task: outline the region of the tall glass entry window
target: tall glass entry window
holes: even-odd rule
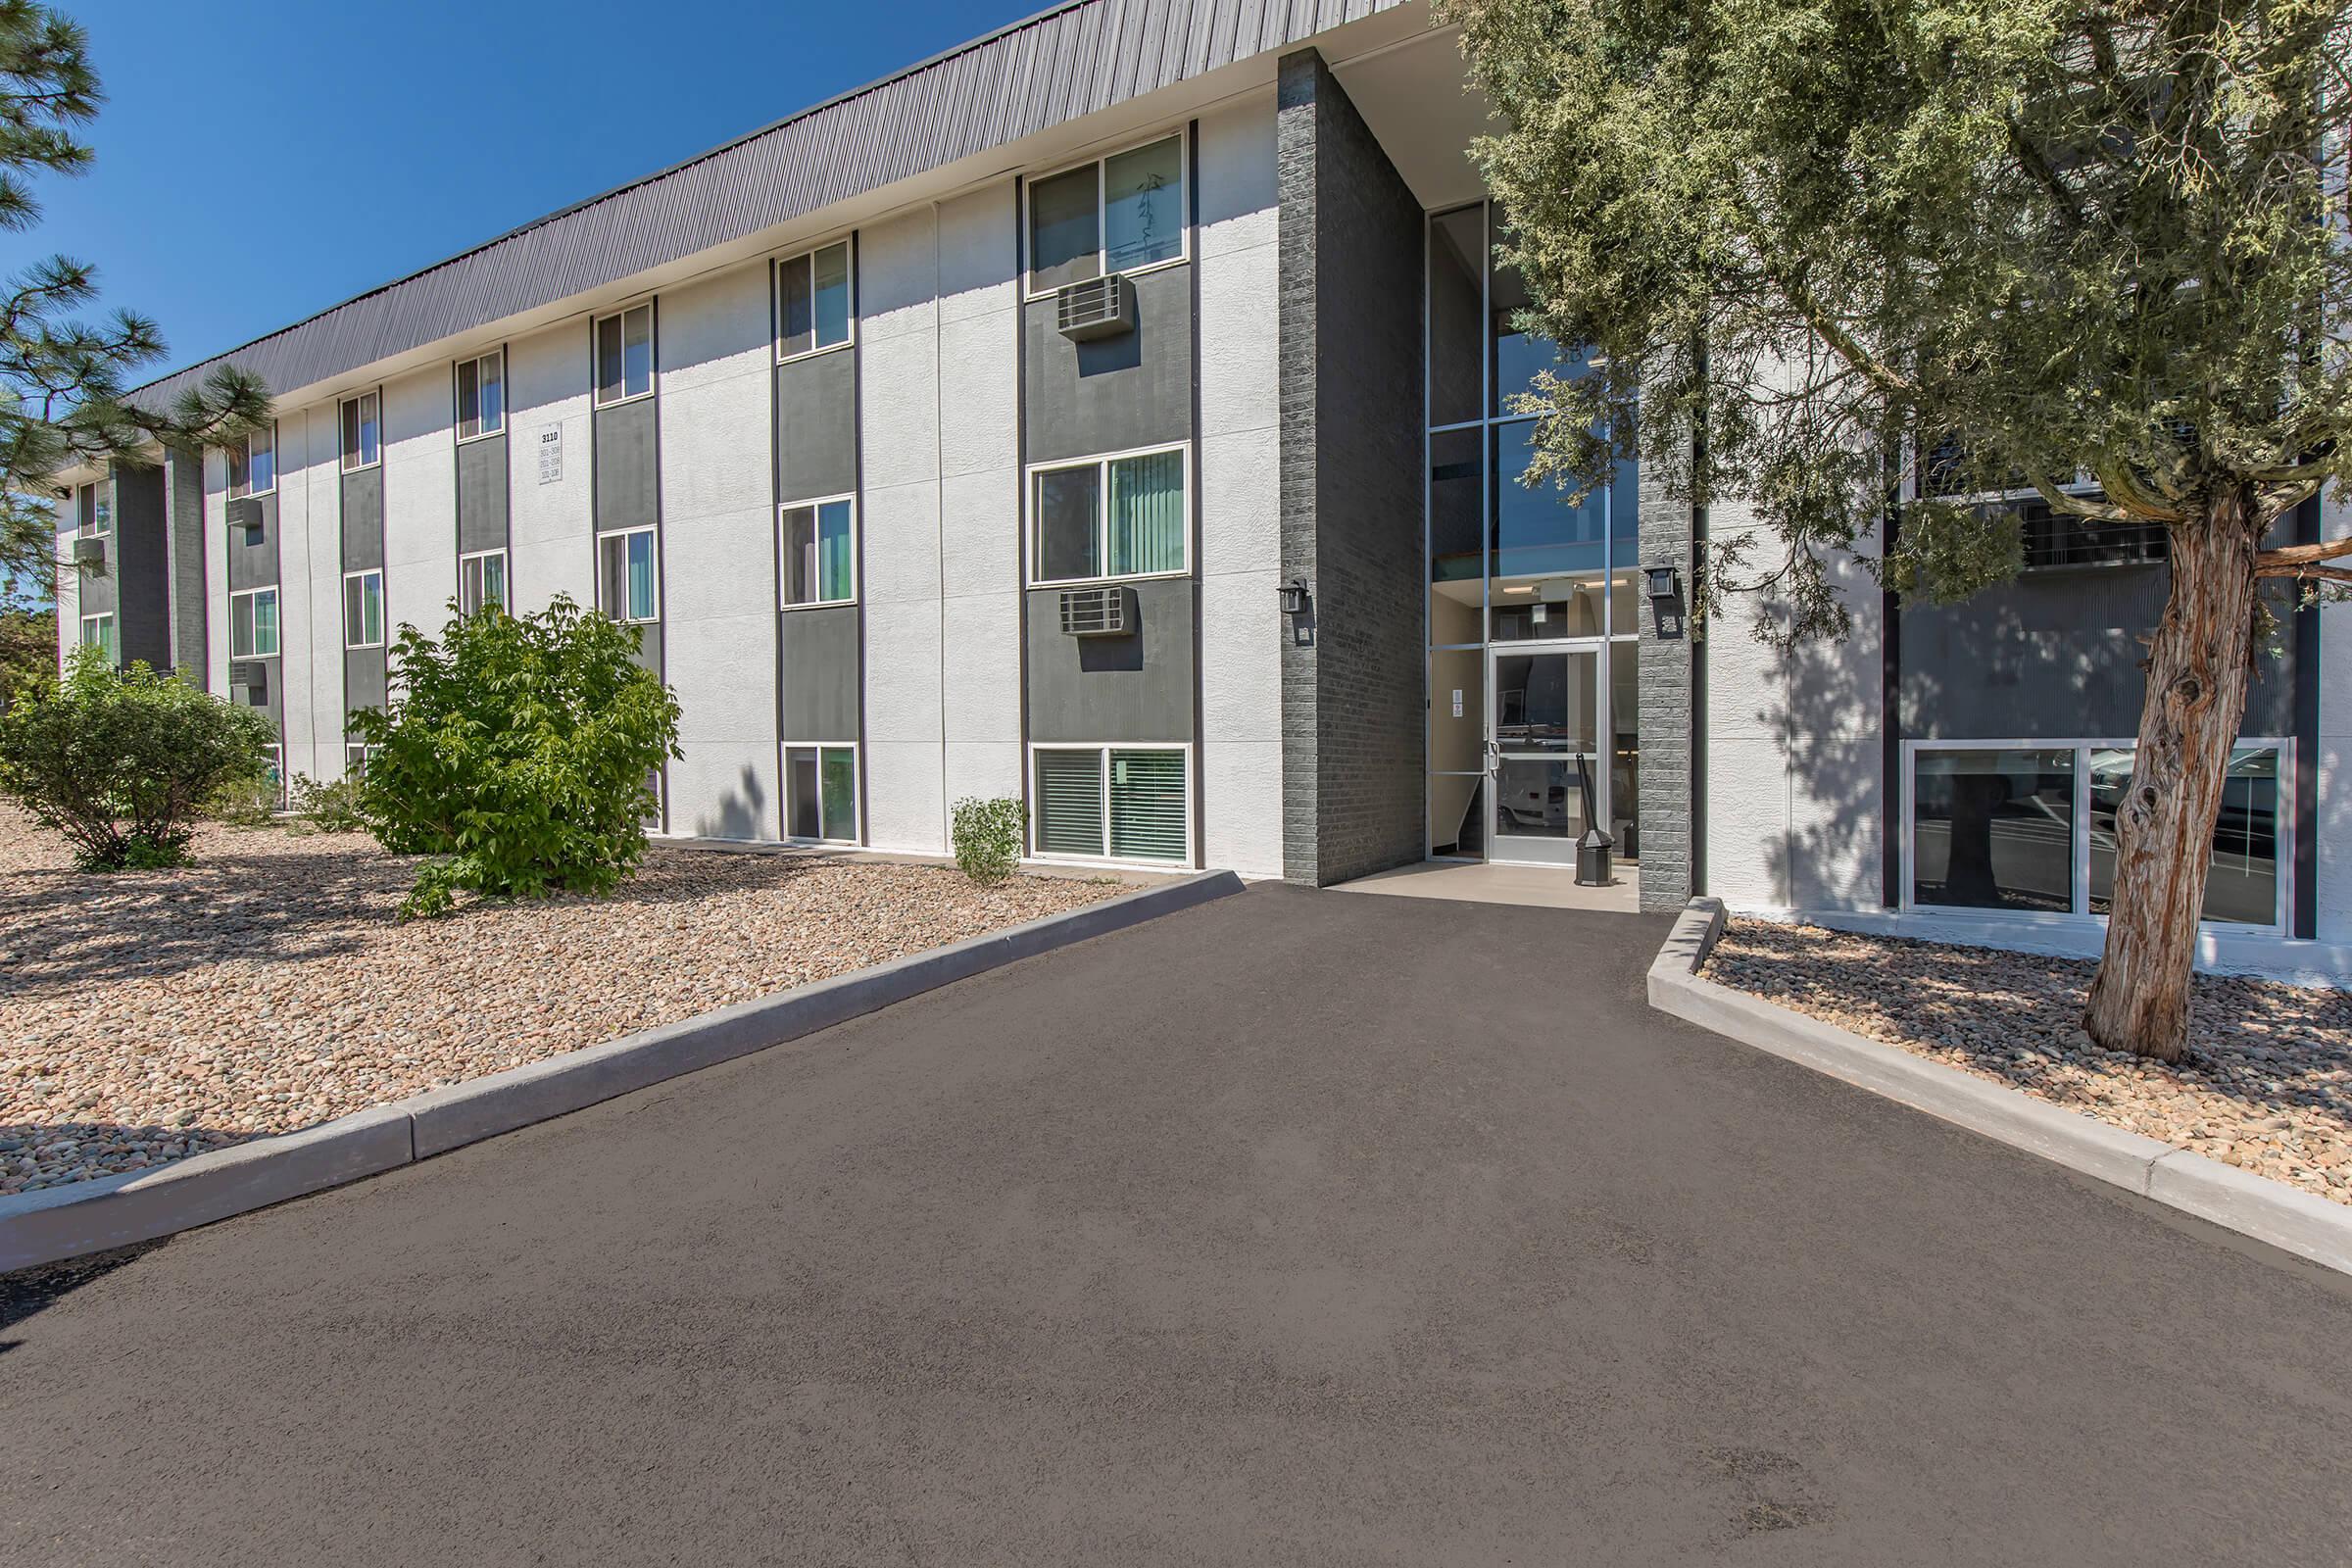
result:
[[[1427,235],[1428,849],[1434,857],[1570,863],[1575,839],[1593,823],[1606,824],[1622,860],[1638,859],[1638,492],[1635,463],[1622,461],[1610,482],[1582,499],[1548,482],[1531,489],[1523,482],[1534,453],[1535,416],[1512,406],[1542,369],[1571,379],[1585,369],[1583,355],[1520,330],[1516,318],[1529,300],[1515,274],[1494,264],[1499,215],[1484,203],[1431,215]]]

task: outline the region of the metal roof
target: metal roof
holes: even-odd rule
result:
[[[304,387],[496,320],[627,278],[917,174],[1406,3],[1402,0],[1071,0],[662,171],[569,207],[235,349],[148,383],[140,394],[171,397],[220,364],[241,364],[280,390]]]

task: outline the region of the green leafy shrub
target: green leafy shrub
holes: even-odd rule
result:
[[[354,833],[367,831],[367,822],[359,810],[357,778],[320,781],[297,773],[290,784],[290,808],[296,819],[296,831],[308,833]]]
[[[199,806],[225,782],[263,772],[274,734],[264,714],[220,699],[139,662],[118,672],[98,648],[76,649],[62,677],[38,679],[21,687],[0,717],[0,787],[71,843],[78,865],[88,871],[184,864]]]
[[[1000,882],[1011,874],[1018,864],[1025,838],[1026,813],[1020,799],[1008,797],[992,799],[967,798],[955,803],[952,821],[952,841],[956,863],[974,882],[985,884]]]
[[[245,829],[269,827],[276,824],[281,796],[279,785],[268,769],[264,768],[225,780],[210,792],[201,806],[201,813],[227,826]]]
[[[460,889],[496,897],[542,897],[559,892],[607,893],[634,868],[647,847],[643,819],[656,806],[647,780],[676,750],[679,704],[659,678],[636,662],[639,632],[560,596],[548,610],[524,616],[491,613],[453,618],[438,644],[405,623],[398,631],[395,687],[388,710],[356,711],[349,722],[354,736],[373,748],[357,789],[358,812],[387,851],[441,858],[421,870],[402,912],[421,916],[447,911]]]

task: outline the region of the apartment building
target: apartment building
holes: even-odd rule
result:
[[[1779,657],[1731,613],[1692,637],[1685,600],[1693,548],[1751,525],[1735,506],[1697,516],[1635,463],[1580,506],[1522,484],[1531,430],[1508,397],[1560,352],[1514,329],[1519,284],[1491,262],[1495,216],[1466,152],[1485,112],[1420,0],[1075,0],[234,349],[276,392],[275,426],[240,449],[68,477],[61,546],[106,571],[66,573],[60,634],[179,669],[271,716],[287,771],[331,778],[362,762],[345,715],[387,700],[394,630],[488,604],[529,610],[562,593],[643,628],[643,658],[680,696],[683,756],[661,778],[662,832],[940,853],[958,798],[1019,796],[1039,860],[1226,868],[1321,885],[1433,858],[1572,869],[1579,839],[1597,826],[1647,908],[1702,892],[1874,927],[2095,952],[2140,691],[2135,641],[2164,598],[2163,540],[2031,514],[2023,577],[1953,610],[1898,605],[1849,571],[1852,640]],[[2352,826],[2341,760],[2352,726],[2352,610],[2297,611],[2257,677],[2216,851],[2209,957],[2299,973],[2352,969]],[[167,398],[215,360],[148,388]]]

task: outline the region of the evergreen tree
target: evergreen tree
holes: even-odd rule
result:
[[[92,321],[81,315],[97,300],[95,268],[61,256],[37,262],[0,283],[0,585],[9,601],[45,602],[57,571],[53,475],[77,463],[145,462],[157,442],[195,447],[241,438],[268,414],[268,391],[254,375],[223,366],[165,408],[142,407],[125,399],[134,373],[162,360],[166,346],[153,320],[125,310]],[[89,170],[92,152],[74,133],[94,119],[103,97],[80,24],[32,0],[0,0],[0,227],[21,231],[34,227],[40,211],[29,181],[39,172],[74,175]]]
[[[2151,636],[2132,780],[2116,817],[2116,906],[2084,1022],[2097,1042],[2174,1060],[2185,1052],[2190,972],[2213,835],[2252,661],[2274,624],[2257,584],[2352,582],[2352,543],[2264,548],[2274,523],[2352,468],[2352,257],[2345,245],[2346,7],[2342,0],[1440,0],[1505,128],[1479,143],[1478,160],[1515,229],[1503,252],[1536,300],[1529,324],[1559,341],[1595,345],[1596,373],[1542,387],[1537,477],[1601,481],[1613,448],[1639,443],[1693,502],[1743,501],[1767,527],[1775,560],[1710,552],[1697,572],[1701,607],[1736,588],[1769,589],[1773,639],[1844,634],[1848,618],[1824,567],[1846,552],[1903,595],[1944,603],[2012,574],[2022,563],[2016,508],[1916,500],[1906,474],[1925,463],[1929,494],[2036,493],[2060,514],[2161,529],[2170,539],[2170,601]]]

